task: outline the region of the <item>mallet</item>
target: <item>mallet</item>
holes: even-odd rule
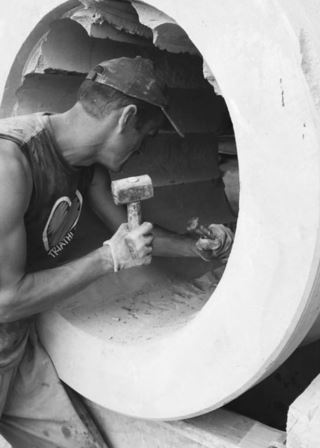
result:
[[[153,197],[153,187],[151,178],[147,175],[141,175],[112,181],[111,186],[114,201],[116,205],[127,204],[128,224],[130,231],[141,224],[141,201]]]

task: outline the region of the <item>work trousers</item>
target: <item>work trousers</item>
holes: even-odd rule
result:
[[[108,448],[88,413],[75,394],[70,391],[68,393],[60,381],[51,360],[39,341],[35,328],[32,326],[25,351],[19,364],[14,368],[0,373],[0,432],[14,448]]]

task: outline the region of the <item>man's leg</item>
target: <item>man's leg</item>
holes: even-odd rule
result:
[[[9,393],[10,387],[14,378],[16,370],[16,368],[12,368],[14,369],[9,369],[4,372],[0,373],[0,417],[3,412]],[[11,446],[10,445],[6,443],[6,442],[0,434],[0,448],[8,448]]]
[[[1,416],[5,407],[9,393],[10,386],[14,377],[16,370],[16,368],[12,368],[14,369],[9,369],[6,371],[2,373],[0,373],[0,416]]]
[[[84,408],[77,410],[77,404],[73,404],[60,381],[49,357],[38,340],[35,329],[31,332],[24,356],[19,366],[6,403],[0,423],[0,431],[9,442],[16,448],[107,448],[92,420]]]

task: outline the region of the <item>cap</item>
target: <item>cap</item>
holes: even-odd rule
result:
[[[138,56],[134,58],[122,57],[102,62],[90,71],[86,78],[100,84],[107,85],[129,96],[159,107],[165,116],[179,135],[184,138],[184,135],[175,122],[172,117],[169,110],[169,103],[165,91],[164,86],[157,77],[154,70],[153,62],[149,59]]]

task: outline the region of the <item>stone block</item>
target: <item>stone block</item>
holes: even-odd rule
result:
[[[291,405],[288,412],[287,429],[287,448],[318,448],[320,444],[320,375],[318,375],[309,386]]]

